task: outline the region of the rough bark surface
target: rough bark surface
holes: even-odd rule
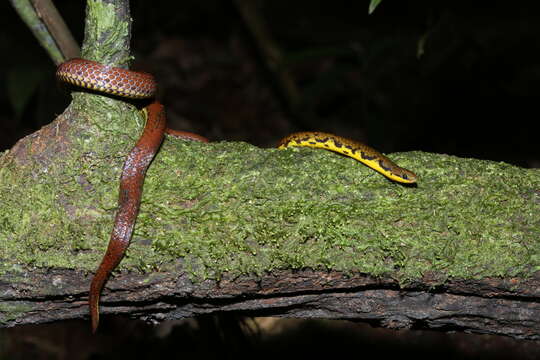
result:
[[[393,279],[372,277],[361,274],[349,275],[337,272],[303,271],[278,271],[261,276],[224,277],[219,281],[208,280],[194,283],[187,276],[170,273],[153,273],[145,275],[130,273],[119,274],[109,282],[102,298],[101,310],[103,314],[129,314],[153,323],[211,313],[234,312],[250,316],[265,316],[356,320],[394,329],[402,328],[431,329],[505,335],[519,339],[540,340],[540,274],[527,280],[513,279],[485,279],[447,282],[444,286],[434,286],[438,282],[426,277],[417,283],[401,286]],[[78,271],[33,269],[4,275],[0,278],[1,307],[0,324],[5,327],[26,324],[87,317],[87,287],[90,277]]]

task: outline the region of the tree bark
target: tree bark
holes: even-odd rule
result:
[[[540,295],[540,276],[526,280],[510,279],[455,280],[442,285],[427,277],[403,287],[396,281],[388,278],[328,271],[278,271],[261,276],[223,277],[220,281],[210,280],[192,283],[180,269],[177,273],[153,273],[145,275],[129,273],[120,274],[110,281],[102,299],[101,311],[105,314],[129,314],[153,323],[213,313],[231,312],[248,316],[266,316],[308,318],[343,319],[368,322],[374,325],[397,329],[433,329],[447,331],[461,331],[510,336],[514,338],[536,340],[540,339],[540,306],[537,301]],[[90,278],[79,271],[35,269],[31,271],[3,275],[0,279],[1,304],[0,323],[5,326],[87,317],[87,284]]]

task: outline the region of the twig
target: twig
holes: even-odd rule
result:
[[[46,26],[37,15],[35,10],[30,1],[31,0],[10,0],[12,5],[19,15],[36,37],[39,42],[49,55],[55,64],[58,64],[64,61],[64,56],[57,44],[51,36]]]
[[[51,0],[32,0],[32,3],[38,16],[43,22],[62,53],[65,60],[80,56],[80,49],[71,32]]]

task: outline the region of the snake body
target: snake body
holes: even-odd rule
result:
[[[406,169],[400,167],[387,157],[376,150],[360,142],[345,138],[332,134],[321,132],[297,132],[289,135],[278,142],[278,148],[283,149],[289,147],[300,146],[325,149],[343,154],[353,158],[365,164],[374,170],[397,182],[410,184],[415,183],[417,178],[414,173]]]
[[[104,285],[111,273],[118,265],[124,256],[129,244],[139,210],[145,174],[166,133],[179,138],[203,142],[209,142],[205,137],[188,132],[172,130],[166,127],[166,118],[163,106],[155,101],[146,107],[146,125],[140,138],[126,157],[120,180],[119,204],[107,250],[91,282],[89,296],[89,303],[92,331],[96,331],[99,321],[99,298]],[[58,79],[69,84],[98,92],[131,99],[142,99],[153,98],[156,90],[156,83],[152,75],[104,65],[97,62],[83,59],[73,59],[59,65],[56,74]],[[403,183],[416,183],[416,175],[410,171],[400,167],[385,156],[365,144],[331,134],[320,132],[302,132],[292,134],[282,139],[277,146],[281,149],[296,146],[303,146],[331,150],[358,160],[392,180]]]
[[[146,122],[142,135],[127,156],[123,168],[120,180],[119,203],[108,247],[104,256],[91,282],[89,296],[89,304],[92,327],[92,331],[96,332],[99,322],[99,300],[102,289],[111,272],[116,268],[124,256],[129,244],[139,210],[145,173],[158,150],[165,133],[183,139],[204,142],[209,142],[205,137],[188,132],[174,130],[166,127],[166,117],[163,105],[156,101],[145,107]],[[134,72],[120,68],[105,66],[93,61],[82,59],[73,59],[58,66],[56,77],[62,81],[80,87],[117,96],[134,99],[152,98],[156,90],[156,84],[152,75],[140,72]]]

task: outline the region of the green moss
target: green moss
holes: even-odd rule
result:
[[[260,149],[244,143],[223,143],[201,144],[167,139],[148,172],[141,209],[131,247],[120,268],[145,271],[174,268],[179,260],[193,278],[220,277],[225,271],[233,274],[262,273],[276,269],[328,269],[377,275],[386,274],[402,281],[414,280],[427,272],[437,273],[440,279],[452,277],[467,278],[490,276],[527,276],[540,269],[540,171],[523,169],[500,163],[418,152],[391,155],[399,164],[419,174],[418,187],[408,187],[394,183],[351,159],[320,150],[294,149],[284,151]],[[32,266],[94,270],[106,248],[117,204],[119,174],[127,151],[134,143],[142,128],[142,118],[133,106],[101,96],[75,94],[73,103],[63,116],[50,126],[68,130],[55,139],[27,141],[37,149],[25,150],[29,158],[23,161],[9,152],[0,153],[0,271],[15,273],[22,267]],[[129,23],[121,20],[112,4],[89,0],[83,57],[123,66],[129,58]],[[26,311],[3,302],[1,311]]]
[[[147,174],[142,205],[131,247],[120,267],[148,271],[167,267],[182,258],[184,267],[194,278],[219,277],[223,272],[260,274],[275,269],[313,268],[389,275],[404,281],[416,279],[426,272],[436,272],[441,277],[525,276],[540,269],[540,192],[540,171],[523,169],[500,163],[417,152],[391,155],[399,164],[416,172],[420,178],[417,188],[394,183],[351,159],[321,150],[303,149],[280,150],[260,149],[244,143],[221,143],[203,144],[167,139]],[[1,256],[8,264],[20,264],[93,270],[103,254],[107,244],[117,201],[117,181],[123,157],[105,155],[123,153],[119,148],[131,146],[139,132],[127,126],[118,127],[114,121],[105,128],[92,125],[94,138],[83,136],[77,139],[81,152],[57,167],[51,166],[43,176],[21,179],[19,170],[11,165],[0,169],[0,191],[4,203],[0,215]],[[104,147],[119,146],[107,152],[98,149],[114,132],[116,141]],[[136,121],[131,127],[141,128]]]
[[[278,268],[318,268],[379,274],[387,273],[404,280],[413,279],[428,271],[437,271],[448,277],[513,276],[540,270],[539,253],[540,225],[538,221],[540,172],[513,167],[506,164],[421,153],[396,154],[392,157],[404,166],[415,170],[421,176],[418,187],[406,187],[393,183],[354,161],[331,153],[309,149],[284,151],[256,149],[246,144],[186,144],[168,142],[149,172],[143,206],[137,230],[138,235],[154,239],[153,251],[175,258],[184,256],[194,275],[213,276],[224,271],[236,273],[262,272]],[[193,147],[197,153],[190,156]]]
[[[118,6],[122,6],[112,2],[108,2],[91,0],[87,2],[87,11],[85,31],[85,37],[82,52],[83,58],[102,62],[111,65],[127,67],[129,59],[130,23],[130,18],[124,18],[123,14],[119,14],[118,11],[123,11],[116,8]]]
[[[7,152],[0,158],[0,197],[2,201],[0,208],[0,258],[5,259],[3,268],[9,268],[11,263],[38,266],[54,266],[74,269],[83,263],[90,268],[90,263],[96,259],[90,255],[96,241],[108,238],[111,216],[117,204],[117,182],[110,179],[118,179],[125,153],[134,143],[141,127],[142,119],[135,108],[122,102],[99,96],[82,96],[76,94],[71,107],[56,122],[48,126],[54,128],[64,128],[65,122],[71,122],[68,132],[57,138],[49,138],[44,133],[45,152],[39,147],[40,141],[33,141],[37,150],[27,150],[30,161],[24,161]],[[70,151],[54,152],[61,142]],[[115,116],[116,121],[103,121],[116,113],[122,114]]]

